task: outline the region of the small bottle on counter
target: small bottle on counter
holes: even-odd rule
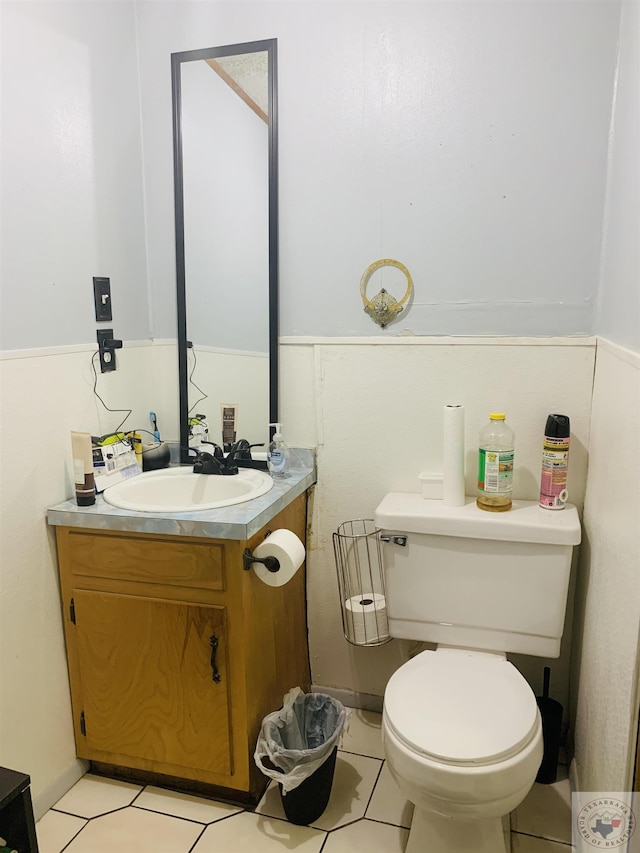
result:
[[[478,473],[478,494],[476,502],[478,507],[484,510],[498,512],[510,510],[512,505],[513,470],[514,464],[514,433],[506,423],[505,413],[491,413],[489,422],[479,434]]]
[[[91,434],[82,432],[71,431],[73,466],[76,499],[78,506],[89,506],[95,504],[95,481],[93,465],[93,456]]]
[[[280,479],[284,479],[289,476],[290,462],[290,453],[282,435],[280,423],[269,424],[277,429],[269,446],[267,459],[268,463],[269,472],[273,478]]]

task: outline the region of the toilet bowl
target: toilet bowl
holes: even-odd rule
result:
[[[495,853],[506,850],[503,832],[503,818],[521,803],[533,785],[543,752],[541,720],[534,695],[526,681],[503,654],[463,649],[439,648],[418,655],[394,673],[385,692],[382,730],[385,753],[390,771],[403,794],[416,806],[407,853],[413,850],[434,853]]]

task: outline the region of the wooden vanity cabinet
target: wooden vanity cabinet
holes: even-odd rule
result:
[[[66,642],[76,742],[78,757],[90,760],[96,768],[140,778],[199,783],[187,787],[213,790],[239,800],[256,801],[267,781],[254,765],[253,752],[263,716],[281,707],[283,695],[294,685],[310,690],[304,565],[283,587],[269,587],[251,570],[243,570],[244,548],[254,549],[271,529],[288,528],[306,541],[306,494],[296,499],[248,542],[67,527],[56,527]]]

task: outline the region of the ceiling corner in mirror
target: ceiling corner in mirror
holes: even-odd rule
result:
[[[205,439],[221,446],[243,438],[251,444],[269,443],[269,424],[278,419],[277,310],[278,231],[277,98],[276,39],[172,54],[176,252],[181,453],[183,463],[189,460],[189,446],[199,445],[204,433],[191,434],[194,417],[204,415],[209,428]],[[227,419],[223,435],[223,411],[236,413],[232,426]]]
[[[268,77],[269,57],[267,51],[259,51],[255,53],[228,56],[205,60],[207,63],[248,106],[267,123],[269,114],[268,83]]]

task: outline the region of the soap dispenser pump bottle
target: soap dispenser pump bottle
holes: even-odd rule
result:
[[[268,465],[269,471],[272,477],[278,479],[283,479],[289,477],[290,459],[290,453],[282,435],[280,423],[273,423],[269,425],[275,427],[275,432],[268,450]]]

